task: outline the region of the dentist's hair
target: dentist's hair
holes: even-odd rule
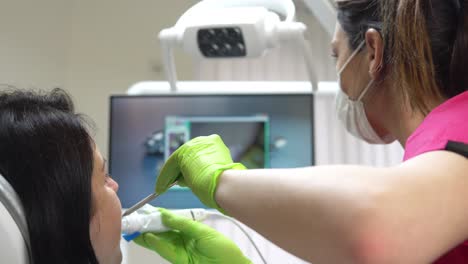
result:
[[[75,114],[71,99],[64,91],[57,89],[49,93],[40,93],[28,91],[15,90],[0,92],[0,172],[17,192],[25,211],[31,243],[32,256],[34,263],[84,263],[91,264],[98,263],[91,243],[89,230],[92,206],[92,191],[91,186],[94,157],[93,142],[88,132],[88,126],[81,116]]]
[[[431,110],[430,104],[431,100],[440,100],[453,97],[468,90],[468,76],[466,67],[468,60],[468,0],[336,0],[338,12],[338,21],[349,38],[349,46],[354,50],[358,47],[359,43],[365,39],[365,34],[368,29],[373,28],[379,31],[384,41],[384,60],[382,71],[384,78],[391,76],[394,83],[395,94],[399,94],[409,101],[412,108],[426,114]]]

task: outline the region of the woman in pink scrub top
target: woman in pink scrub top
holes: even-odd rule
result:
[[[370,143],[385,144],[398,140],[405,149],[404,161],[398,166],[386,168],[355,166],[322,166],[293,169],[243,170],[230,169],[220,173],[212,198],[227,214],[238,219],[286,250],[313,263],[445,263],[457,264],[468,263],[468,161],[467,157],[468,130],[468,0],[337,0],[338,21],[332,44],[332,55],[335,59],[341,87],[337,99],[338,116],[350,133]],[[190,168],[182,168],[180,172],[186,183],[201,176],[191,172]],[[209,165],[209,159],[201,152],[191,156],[201,165]],[[199,186],[190,186],[199,195],[203,193]],[[159,178],[173,177],[162,173]]]

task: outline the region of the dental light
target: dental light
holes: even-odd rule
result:
[[[307,28],[303,23],[295,22],[295,7],[292,0],[203,0],[192,7],[181,16],[175,26],[161,31],[159,37],[162,49],[165,74],[173,92],[177,90],[177,75],[173,52],[174,47],[179,47],[196,59],[206,58],[213,59],[228,58],[232,59],[241,58],[254,58],[263,56],[269,50],[279,46],[282,41],[286,40],[298,43],[303,51],[309,77],[314,91],[318,90],[312,64],[312,55],[304,36]]]

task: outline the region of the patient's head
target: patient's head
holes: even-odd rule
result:
[[[65,92],[57,89],[49,93],[41,93],[18,91],[0,92],[0,172],[10,183],[16,191],[22,202],[27,219],[34,263],[98,263],[120,263],[121,255],[119,246],[120,236],[121,206],[116,194],[118,186],[107,174],[105,162],[89,134],[88,126],[82,117],[74,113],[73,103]]]

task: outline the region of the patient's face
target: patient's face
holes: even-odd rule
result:
[[[99,262],[103,264],[108,264],[121,263],[122,257],[120,246],[121,222],[121,206],[120,201],[117,196],[118,184],[109,177],[104,159],[96,147],[94,157],[94,167],[92,179],[93,203],[93,213],[90,225],[90,233],[92,245]]]

